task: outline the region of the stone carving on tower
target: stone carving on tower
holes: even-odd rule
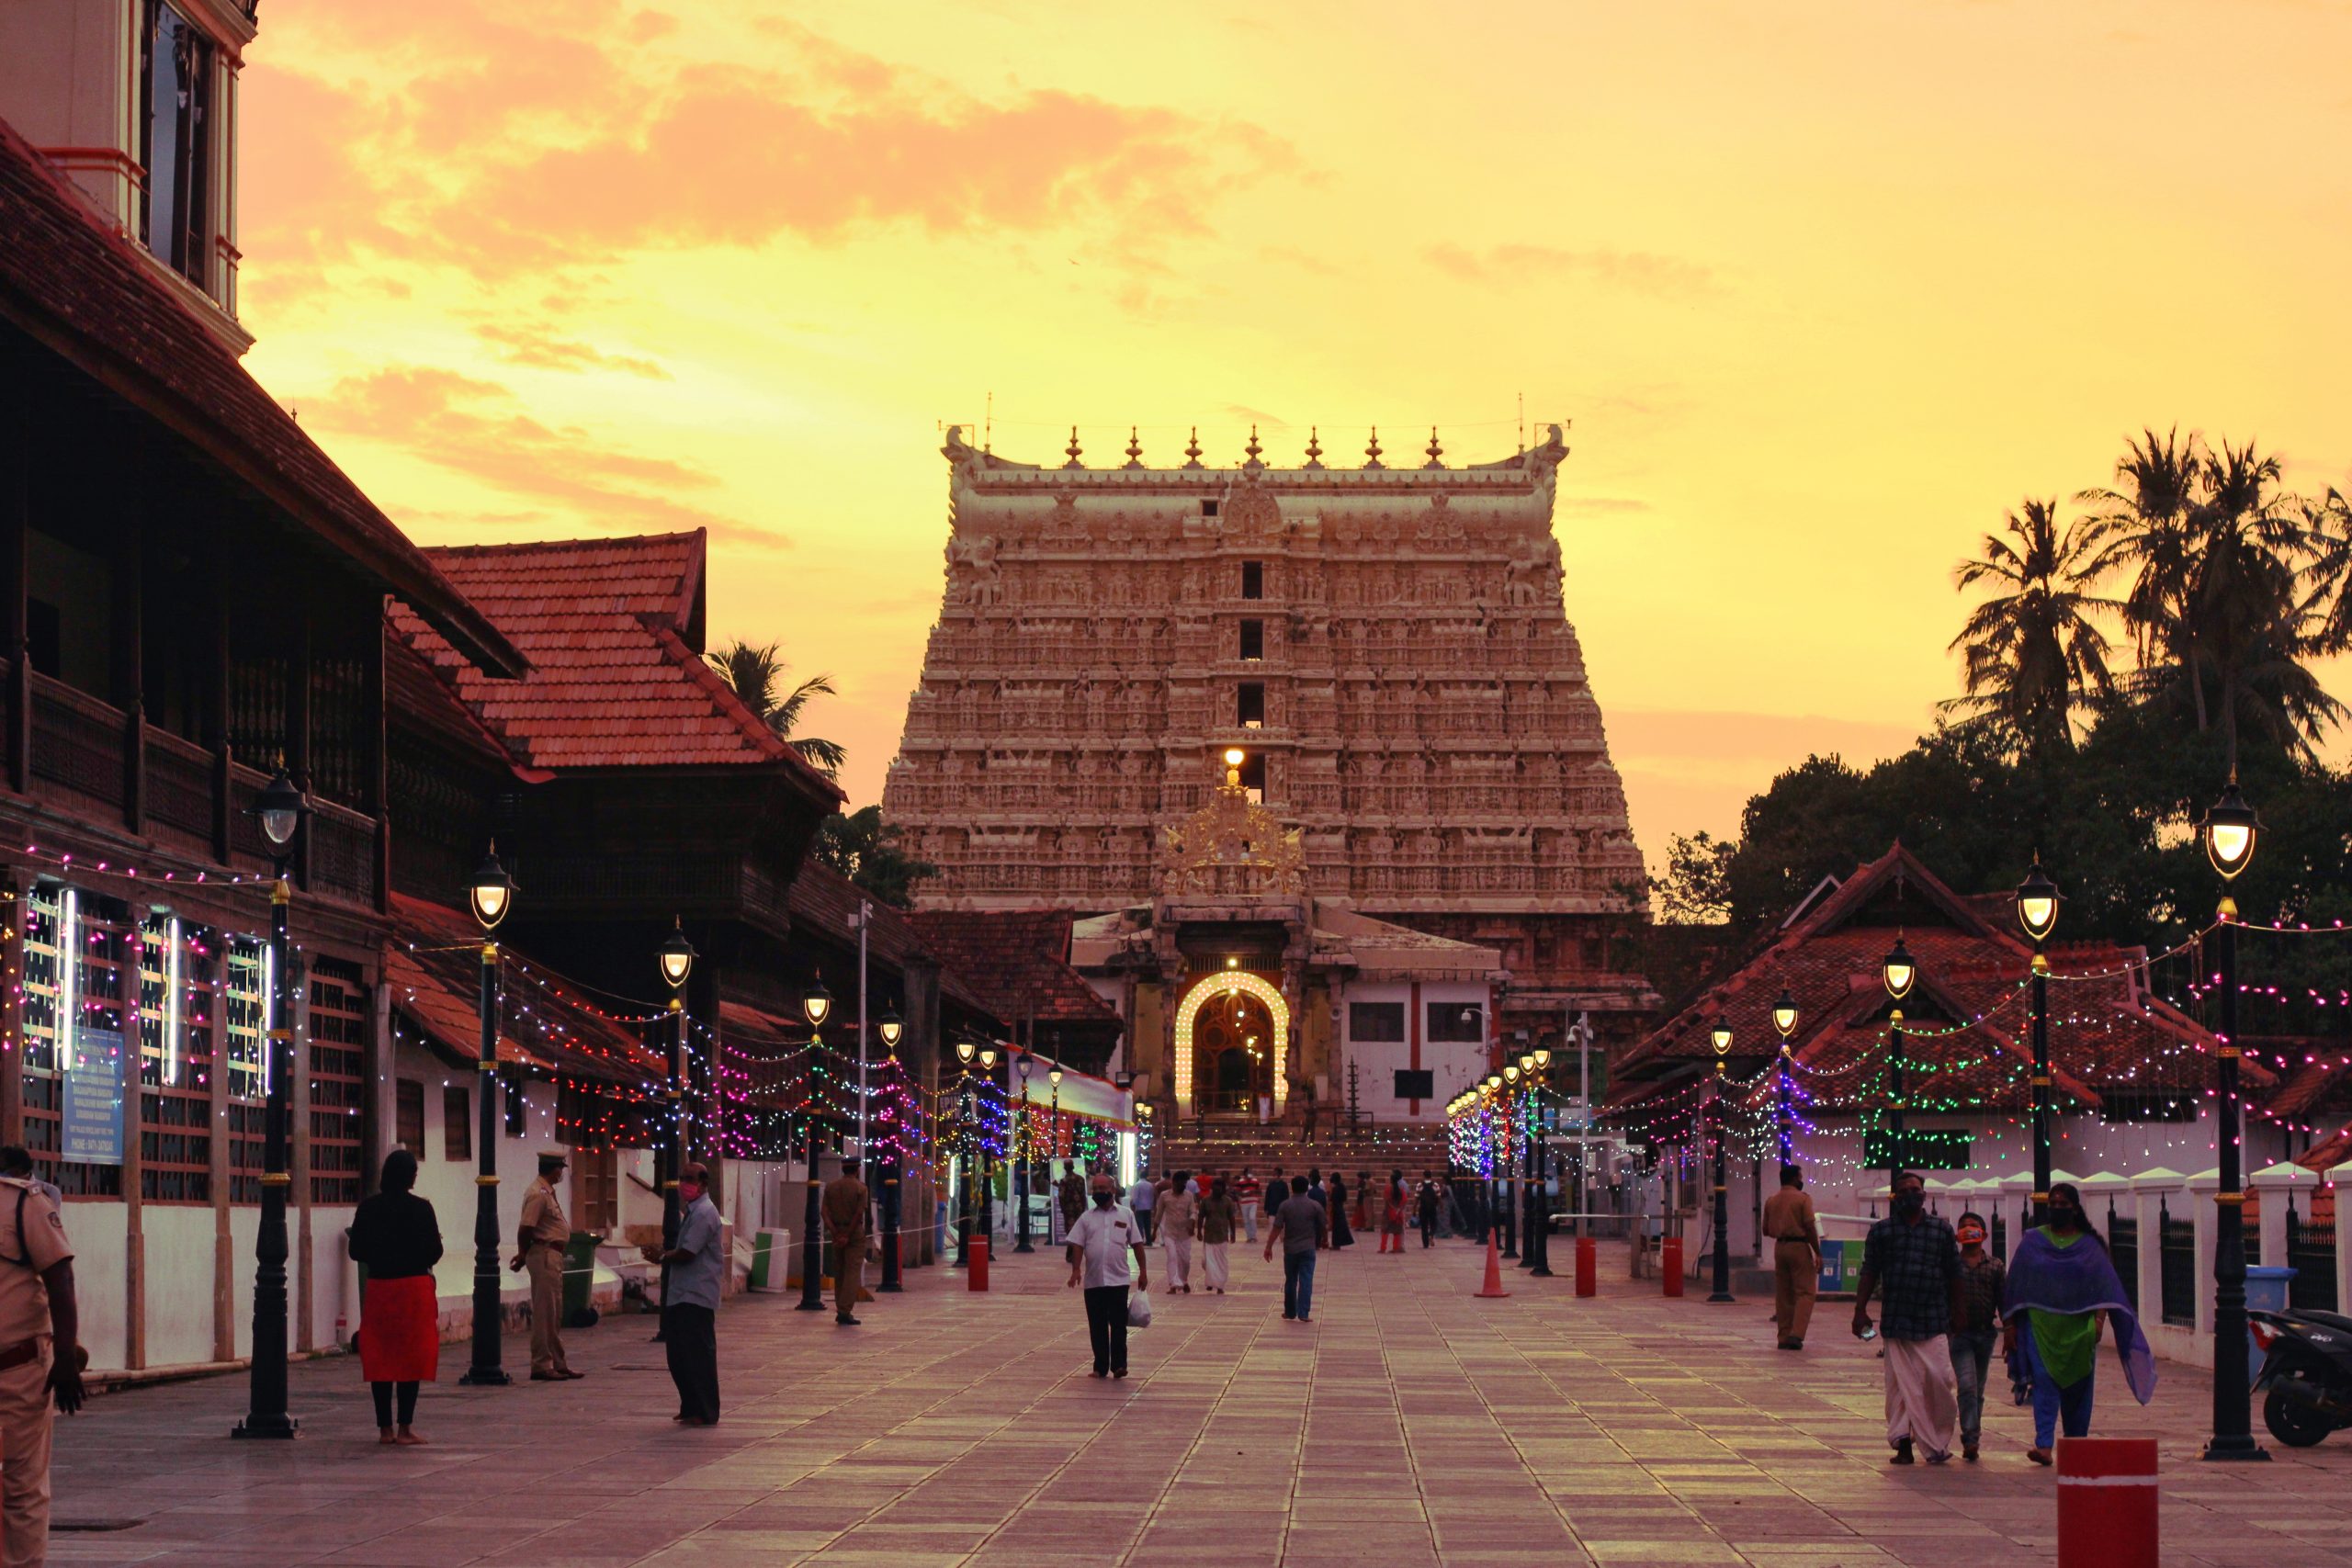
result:
[[[1169,896],[1203,895],[1224,897],[1304,893],[1305,857],[1300,829],[1285,828],[1272,813],[1250,800],[1240,780],[1245,752],[1236,748],[1224,754],[1224,782],[1182,827],[1166,828],[1160,858],[1160,889]]]

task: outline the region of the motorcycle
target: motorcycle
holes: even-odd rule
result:
[[[2253,1391],[2264,1395],[2264,1418],[2269,1432],[2281,1443],[2294,1448],[2316,1445],[2333,1431],[2352,1427],[2352,1317],[2326,1312],[2290,1310],[2280,1312],[2249,1311],[2250,1332],[2266,1357]]]

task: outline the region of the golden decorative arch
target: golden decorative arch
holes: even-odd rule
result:
[[[1160,846],[1160,880],[1165,893],[1237,896],[1304,891],[1306,859],[1300,829],[1286,829],[1272,812],[1248,798],[1238,766],[1242,755],[1238,750],[1227,753],[1224,783],[1214,790],[1207,803],[1180,827],[1165,827]]]
[[[1291,1012],[1281,990],[1260,976],[1237,968],[1204,975],[1188,990],[1179,1006],[1175,1021],[1174,1089],[1180,1115],[1191,1113],[1193,1104],[1193,1036],[1196,1016],[1208,1002],[1238,995],[1248,995],[1265,1006],[1272,1021],[1272,1088],[1274,1113],[1280,1116],[1287,1100],[1286,1057]]]

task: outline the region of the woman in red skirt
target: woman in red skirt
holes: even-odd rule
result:
[[[413,1194],[418,1162],[406,1149],[396,1149],[385,1159],[379,1190],[360,1203],[348,1235],[351,1258],[368,1270],[359,1341],[362,1373],[371,1385],[381,1445],[423,1445],[412,1426],[420,1382],[437,1380],[439,1332],[436,1293],[432,1270],[444,1250],[431,1202]]]

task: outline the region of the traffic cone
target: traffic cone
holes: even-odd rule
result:
[[[1498,1299],[1507,1297],[1511,1293],[1502,1289],[1499,1266],[1499,1256],[1494,1235],[1490,1230],[1487,1238],[1485,1281],[1481,1289],[1474,1293],[1476,1299]]]

